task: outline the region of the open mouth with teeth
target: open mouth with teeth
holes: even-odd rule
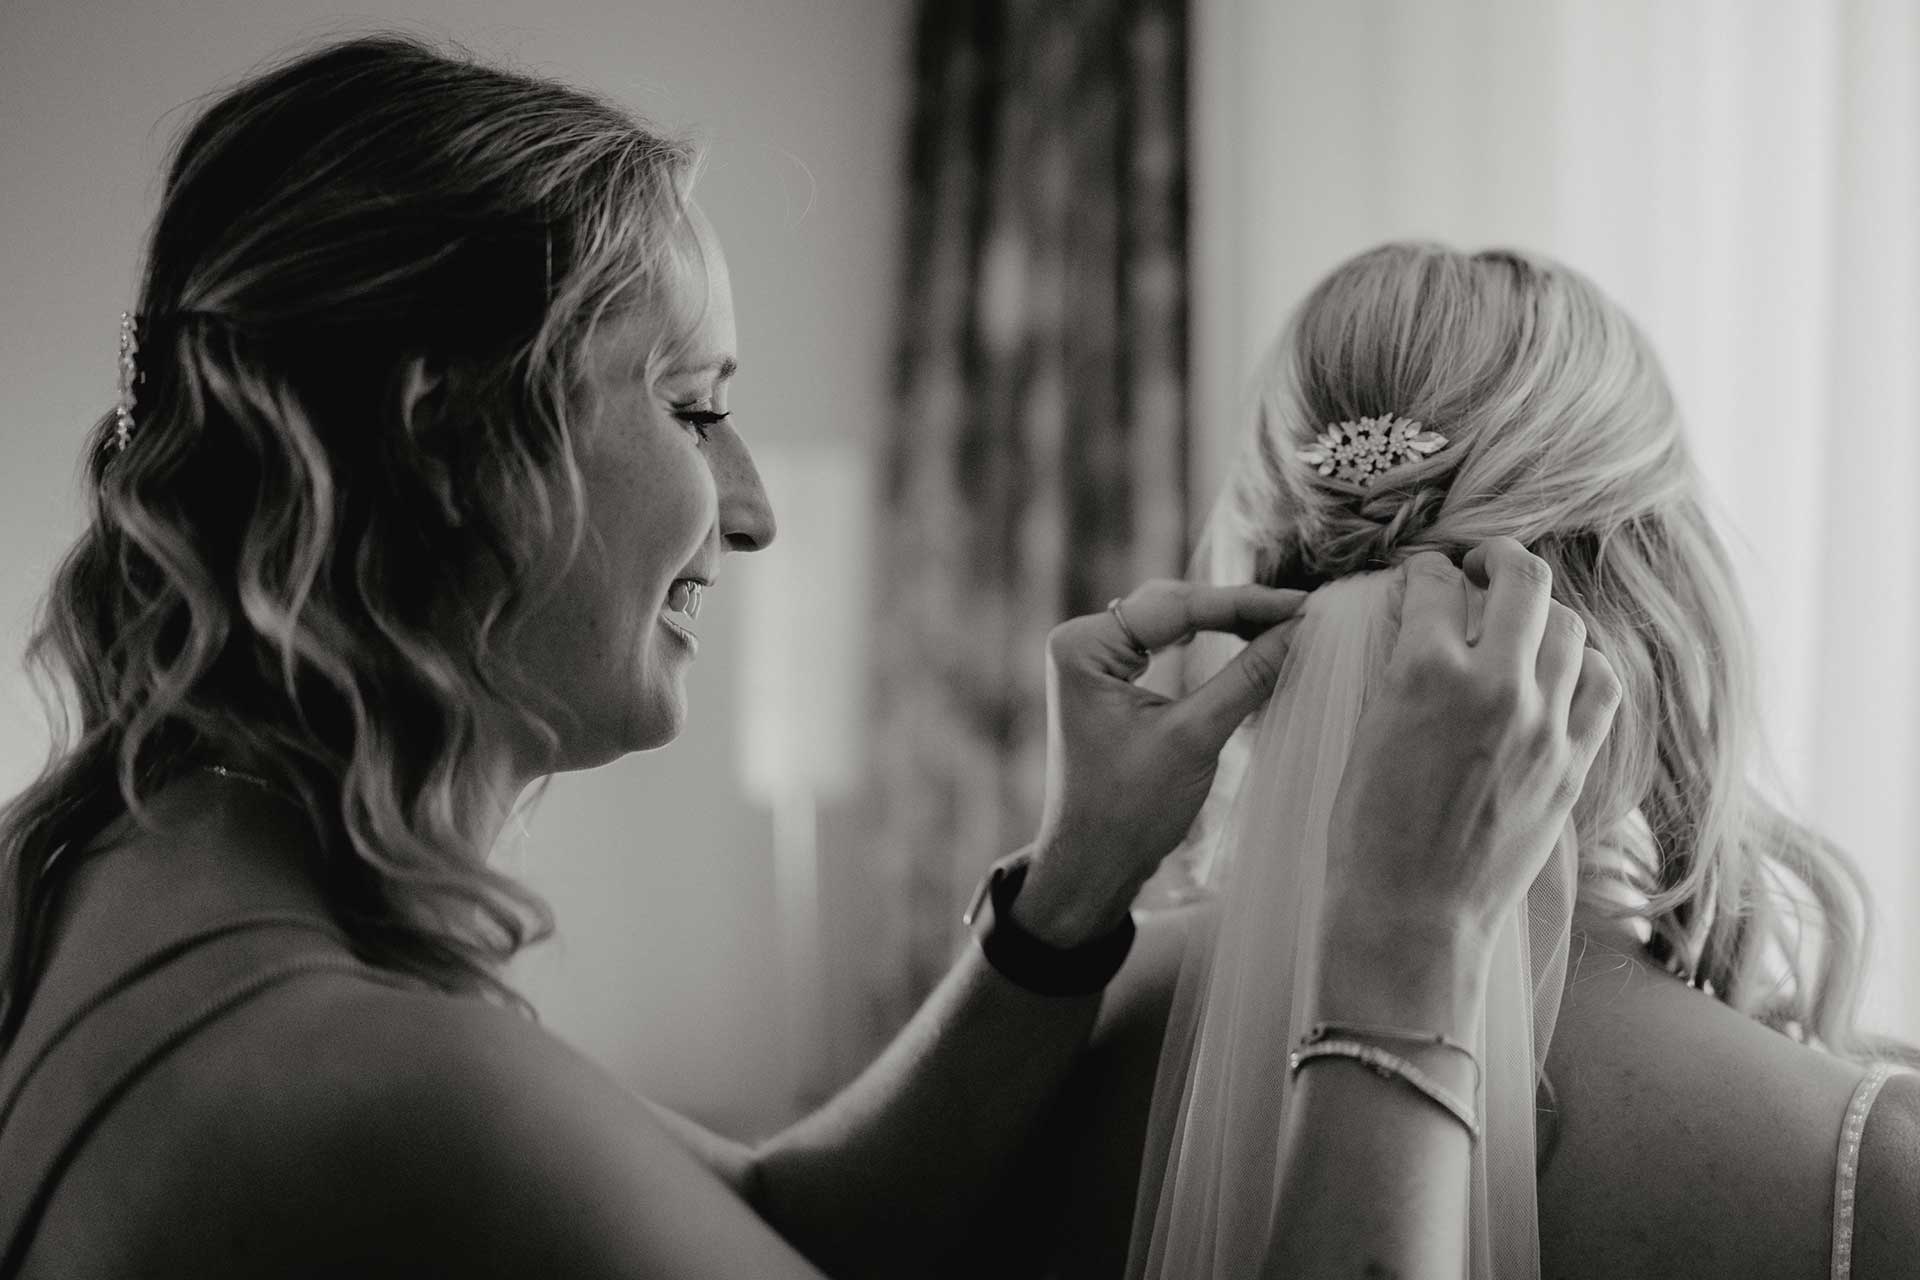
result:
[[[696,579],[679,578],[670,585],[661,619],[664,624],[685,639],[691,640],[697,638],[690,625],[699,612],[702,593],[707,584]]]

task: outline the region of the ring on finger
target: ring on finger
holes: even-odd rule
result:
[[[1107,608],[1121,631],[1126,643],[1143,659],[1151,659],[1151,652],[1139,639],[1123,615],[1121,598],[1115,597],[1108,603]]]

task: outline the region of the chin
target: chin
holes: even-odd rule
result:
[[[628,719],[627,732],[621,735],[626,751],[647,751],[666,746],[679,737],[688,719],[688,708],[684,691],[676,679],[668,690],[651,691]]]
[[[679,737],[688,720],[688,702],[682,680],[676,673],[644,683],[615,686],[602,682],[596,687],[576,688],[565,709],[549,706],[541,713],[559,737],[556,750],[550,752],[544,742],[517,733],[512,737],[514,766],[525,770],[529,776],[591,770],[614,762],[627,755],[662,748]]]

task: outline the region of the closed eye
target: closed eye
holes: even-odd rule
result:
[[[708,410],[687,409],[676,410],[674,416],[688,425],[701,443],[705,443],[709,439],[712,428],[730,417],[730,412],[719,412]]]

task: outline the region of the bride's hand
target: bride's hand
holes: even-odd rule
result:
[[[1143,585],[1119,604],[1126,630],[1110,611],[1071,619],[1052,629],[1047,646],[1047,764],[1045,808],[1030,870],[1013,909],[1023,927],[1056,946],[1072,946],[1098,936],[1121,922],[1139,888],[1183,837],[1209,792],[1220,750],[1233,730],[1272,694],[1305,593],[1251,585],[1219,587],[1159,579]],[[1149,661],[1132,641],[1153,652],[1204,630],[1231,632],[1251,642],[1202,687],[1175,701],[1134,685]]]
[[[1585,644],[1585,628],[1578,614],[1550,599],[1551,569],[1511,538],[1497,538],[1470,551],[1459,570],[1438,553],[1423,553],[1407,561],[1400,630],[1381,691],[1362,714],[1329,828],[1327,905],[1347,926],[1368,921],[1378,932],[1408,941],[1437,932],[1481,951],[1547,861],[1608,730],[1621,692],[1608,660]]]

